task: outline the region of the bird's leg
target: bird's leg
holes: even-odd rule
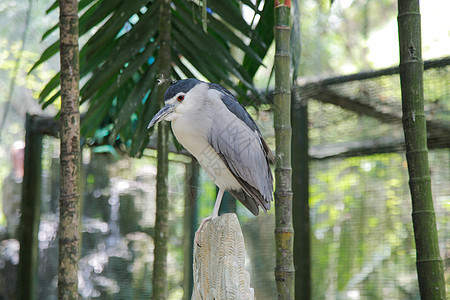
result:
[[[195,233],[195,238],[194,240],[197,245],[200,246],[198,242],[199,242],[199,234],[202,228],[207,221],[213,220],[218,217],[218,214],[222,199],[225,189],[219,188],[219,190],[217,196],[212,214],[210,216],[203,219],[202,220],[198,229]]]
[[[212,220],[219,216],[218,215],[221,203],[225,189],[219,188],[219,189],[216,200],[214,206],[213,211],[211,215],[211,220]]]

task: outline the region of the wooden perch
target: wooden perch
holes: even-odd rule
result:
[[[194,280],[194,289],[192,297],[193,300],[203,299],[207,300],[242,299],[254,299],[254,291],[250,286],[250,274],[244,269],[245,261],[245,248],[243,236],[236,214],[225,214],[213,220],[206,223],[205,224],[199,235],[199,246],[194,244],[194,260],[193,264]]]

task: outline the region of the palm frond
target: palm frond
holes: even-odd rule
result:
[[[87,36],[87,41],[80,49],[80,74],[83,84],[80,90],[81,102],[88,106],[82,126],[82,134],[96,142],[123,143],[128,146],[130,155],[141,155],[149,139],[148,122],[158,109],[156,95],[158,72],[156,59],[159,50],[158,37],[158,13],[161,0],[81,0],[79,4],[80,14],[80,36]],[[220,83],[235,91],[238,97],[243,98],[250,92],[256,93],[256,89],[253,85],[253,77],[273,39],[273,10],[268,2],[262,11],[255,9],[255,13],[260,14],[262,21],[253,29],[251,25],[247,24],[242,15],[241,3],[253,8],[251,0],[237,1],[207,0],[206,15],[207,26],[203,26],[205,20],[202,2],[186,0],[174,0],[171,5],[172,9],[171,38],[172,72],[173,78],[192,77],[196,74],[200,74],[209,81]],[[46,107],[59,98],[59,72],[50,80],[41,93],[39,101]],[[59,49],[59,40],[55,42],[45,50],[30,72],[57,53]],[[239,63],[230,51],[234,46],[244,53],[243,64]],[[57,23],[42,36],[46,40],[58,27]],[[58,7],[58,0],[48,10],[48,13]]]

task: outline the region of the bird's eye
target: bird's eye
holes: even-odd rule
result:
[[[183,101],[185,97],[183,96],[185,95],[179,95],[177,98],[178,101],[181,102]]]

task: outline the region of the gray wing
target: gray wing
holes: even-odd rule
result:
[[[209,143],[223,160],[225,164],[239,183],[244,192],[231,190],[230,192],[248,208],[256,216],[259,212],[258,206],[260,206],[266,211],[270,208],[270,204],[272,200],[273,184],[273,180],[269,162],[270,157],[267,154],[264,141],[261,137],[259,131],[254,131],[238,118],[234,116],[232,122],[215,122],[211,129],[209,137]]]
[[[245,109],[237,100],[231,92],[221,86],[217,84],[210,84],[210,89],[218,90],[221,94],[221,100],[230,111],[234,114],[248,126],[252,131],[256,131],[260,134],[259,128],[257,126],[255,122],[250,115]]]
[[[242,104],[239,103],[232,93],[220,85],[212,83],[213,84],[209,84],[210,89],[216,90],[221,93],[220,101],[221,100],[230,112],[231,112],[248,126],[252,131],[257,133],[260,140],[263,146],[265,154],[271,163],[275,163],[274,157],[269,147],[265,141],[262,137],[261,133],[255,122],[248,112],[245,109]]]

